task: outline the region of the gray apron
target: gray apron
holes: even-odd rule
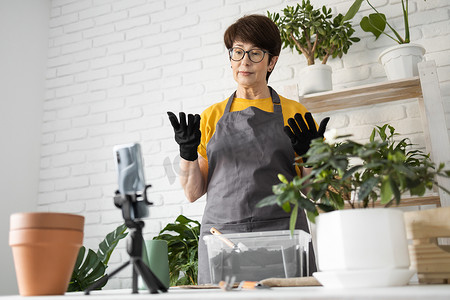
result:
[[[287,180],[292,180],[296,173],[294,164],[295,154],[289,139],[283,131],[284,122],[279,95],[270,87],[274,110],[273,114],[251,106],[241,111],[229,112],[236,93],[229,98],[223,115],[216,125],[215,133],[207,144],[208,172],[207,201],[202,220],[199,245],[198,278],[198,284],[211,283],[206,246],[203,240],[203,236],[209,234],[210,227],[214,227],[223,233],[249,232],[258,231],[283,230],[289,229],[289,214],[284,211],[277,205],[260,208],[255,208],[256,204],[265,197],[273,194],[272,186],[279,183],[277,175],[281,173],[286,176]],[[309,232],[304,211],[300,209],[296,228]],[[310,273],[316,270],[313,252],[310,248]]]

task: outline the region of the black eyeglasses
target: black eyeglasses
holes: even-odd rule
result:
[[[270,53],[264,50],[258,49],[254,49],[247,51],[239,47],[234,47],[229,49],[229,55],[231,60],[235,61],[239,61],[243,59],[246,53],[247,53],[249,58],[252,62],[257,63],[261,62],[263,60],[266,53],[270,54]]]

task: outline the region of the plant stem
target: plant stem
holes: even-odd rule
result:
[[[311,43],[311,37],[309,33],[309,28],[301,28],[303,29],[303,33],[308,47],[308,65],[310,65],[315,64],[314,60],[315,46],[312,46]],[[317,40],[316,38],[315,45],[316,45]]]
[[[350,198],[348,201],[347,199],[347,201],[353,210],[355,208],[354,203]]]
[[[292,32],[290,38],[293,40],[296,45],[301,51],[305,56],[307,60],[309,66],[314,64],[314,56],[311,61],[311,56],[309,51],[303,47],[301,45],[296,39],[293,34]]]
[[[409,43],[410,41],[409,25],[408,16],[408,0],[402,0],[402,7],[404,19],[405,31],[405,43]]]
[[[385,20],[387,26],[390,28],[397,38],[397,39],[386,33],[385,31],[381,31],[381,30],[372,25],[375,28],[393,40],[400,44],[406,43],[404,39],[400,36],[396,30],[389,24],[387,20]],[[366,0],[369,5],[376,13],[381,14],[370,2],[369,0]],[[402,1],[403,3],[403,0]]]
[[[192,233],[198,243],[199,239],[197,235],[192,228],[193,227],[188,226],[189,231]]]
[[[334,46],[326,52],[326,54],[322,60],[322,64],[326,64],[328,59],[332,52],[333,54],[334,50],[335,52],[336,46]]]

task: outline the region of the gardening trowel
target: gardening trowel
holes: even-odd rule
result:
[[[242,243],[243,242],[238,242],[238,244],[236,244],[229,239],[221,235],[223,234],[218,230],[216,228],[212,227],[210,230],[210,232],[214,235],[215,235],[220,239],[227,245],[231,248],[236,252],[247,251],[248,249],[249,248]]]

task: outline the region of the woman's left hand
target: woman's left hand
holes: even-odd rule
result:
[[[321,122],[318,131],[316,125],[312,116],[311,113],[307,112],[304,117],[304,119],[300,113],[295,114],[294,118],[287,119],[289,126],[285,126],[284,130],[287,135],[291,140],[292,145],[297,155],[302,156],[309,150],[310,146],[312,140],[318,138],[323,138],[324,133],[326,129],[326,126],[330,118],[328,117],[324,118]],[[306,119],[307,125],[305,122]],[[305,159],[302,160],[305,162]]]

